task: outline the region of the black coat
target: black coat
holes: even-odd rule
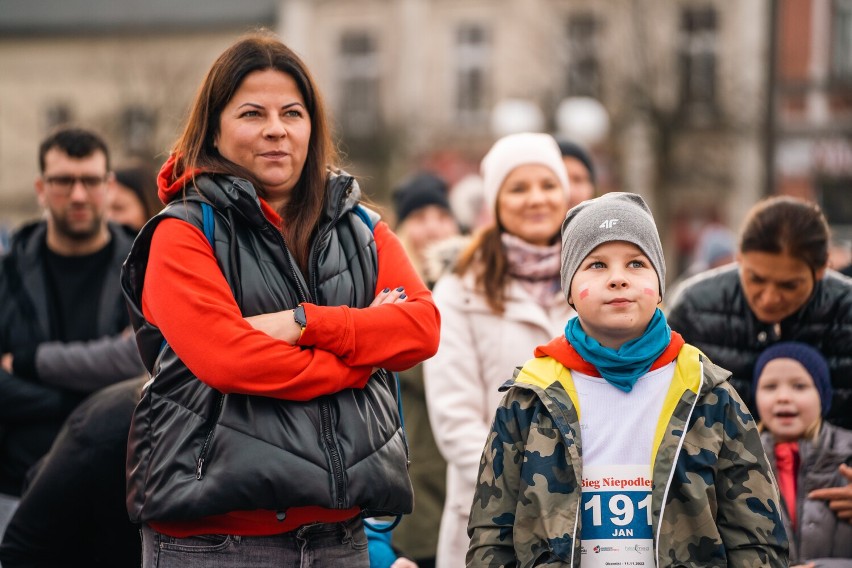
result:
[[[26,472],[49,448],[71,410],[85,397],[85,393],[26,379],[0,371],[0,492],[18,495]],[[13,238],[9,251],[0,264],[0,353],[14,353],[50,341],[49,331],[51,327],[43,253],[47,229],[44,221],[23,226]],[[129,317],[119,283],[121,266],[132,245],[133,235],[122,227],[110,224],[113,246],[99,301],[100,311],[92,316],[97,321],[97,337],[118,336],[129,326]]]
[[[700,274],[686,281],[667,308],[667,320],[672,329],[682,334],[686,341],[702,350],[714,363],[732,372],[732,383],[744,400],[754,408],[751,390],[753,370],[757,358],[765,348],[780,341],[798,341],[809,344],[821,351],[828,361],[834,393],[831,410],[827,418],[830,423],[852,429],[852,281],[831,270],[816,284],[811,297],[801,309],[775,326],[758,321],[749,307],[740,282],[738,265],[731,265]]]
[[[46,566],[132,568],[141,565],[141,545],[138,526],[130,522],[124,504],[126,491],[125,464],[128,431],[133,410],[138,400],[142,384],[141,380],[129,380],[103,389],[84,401],[69,417],[51,449],[34,469],[34,476],[6,530],[0,550],[0,561],[4,567]]]

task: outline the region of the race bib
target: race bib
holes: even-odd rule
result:
[[[648,465],[622,466],[587,466],[583,468],[581,503],[582,524],[581,539],[581,568],[616,567],[654,567],[651,497],[651,482]]]

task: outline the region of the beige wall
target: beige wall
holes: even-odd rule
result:
[[[120,165],[125,157],[118,119],[122,109],[130,105],[140,104],[158,111],[155,148],[164,157],[177,132],[189,103],[206,70],[213,60],[238,33],[215,33],[168,35],[122,35],[54,38],[36,37],[7,38],[0,40],[0,222],[13,223],[38,214],[31,183],[38,174],[37,154],[39,141],[47,134],[46,110],[57,103],[68,105],[76,124],[93,128],[104,134],[111,148],[114,165]]]

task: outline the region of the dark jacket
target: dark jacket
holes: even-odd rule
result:
[[[48,345],[54,354],[62,352],[69,367],[68,375],[79,377],[97,375],[112,382],[130,378],[143,370],[136,354],[121,333],[129,326],[128,314],[119,285],[120,268],[130,249],[133,237],[130,232],[117,225],[109,225],[112,241],[112,252],[101,293],[98,313],[91,315],[97,321],[97,336],[92,343],[111,342],[125,346],[118,349],[136,362],[129,375],[104,375],[104,369],[111,368],[111,362],[91,358],[91,345],[80,342],[61,344],[51,341],[50,333],[51,325],[43,253],[47,230],[46,221],[23,226],[14,237],[9,251],[0,264],[0,354],[34,350]],[[65,418],[91,389],[81,388],[73,380],[52,382],[26,379],[0,371],[0,455],[0,492],[18,495],[27,470],[49,449]]]
[[[816,562],[817,567],[852,567],[852,524],[837,517],[825,501],[806,499],[807,494],[816,489],[845,486],[847,482],[837,469],[842,464],[852,465],[852,432],[825,423],[815,441],[799,440],[799,451],[800,465],[798,469],[796,503],[798,521],[795,532],[791,527],[786,501],[782,499],[783,522],[790,541],[790,564],[805,564],[809,562]],[[778,476],[774,451],[775,441],[771,433],[764,431],[760,437],[774,473]]]
[[[134,521],[188,520],[240,510],[280,510],[305,505],[344,509],[356,506],[371,512],[398,513],[411,511],[412,497],[407,472],[407,452],[398,415],[395,387],[387,372],[376,372],[364,389],[350,389],[302,403],[259,396],[220,393],[196,378],[165,342],[158,330],[143,318],[141,299],[150,240],[159,221],[174,216],[203,229],[201,200],[209,202],[215,210],[215,254],[244,316],[287,310],[306,300],[321,305],[368,306],[373,299],[377,275],[377,254],[371,227],[356,207],[361,193],[350,176],[333,176],[329,183],[329,204],[311,248],[310,274],[305,278],[290,257],[280,232],[265,218],[251,183],[235,178],[201,176],[195,180],[200,193],[173,202],[142,229],[125,266],[122,280],[143,361],[153,376],[134,415],[128,448],[128,509]]]
[[[829,363],[834,394],[828,420],[834,424],[848,428],[852,427],[852,281],[831,270],[815,286],[811,297],[801,309],[781,322],[779,327],[758,321],[749,307],[740,282],[739,267],[735,264],[700,274],[686,281],[667,308],[667,320],[672,329],[679,332],[687,342],[699,348],[715,363],[732,372],[732,383],[745,401],[754,409],[751,385],[755,360],[764,349],[778,341],[802,341],[820,350]]]
[[[80,404],[68,418],[50,450],[33,470],[34,475],[5,533],[0,551],[0,561],[5,568],[41,566],[132,568],[140,567],[141,549],[138,527],[129,521],[124,504],[126,490],[124,468],[130,417],[139,398],[142,383],[139,379],[127,381],[102,389]]]

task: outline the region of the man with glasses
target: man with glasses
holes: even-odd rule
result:
[[[129,326],[129,320],[119,283],[120,268],[132,245],[132,232],[106,221],[107,186],[112,180],[107,146],[99,136],[86,130],[69,128],[55,132],[41,144],[39,155],[40,176],[35,181],[36,195],[44,213],[43,219],[23,226],[14,233],[8,253],[0,261],[0,438],[0,493],[11,496],[12,505],[20,494],[27,471],[49,448],[67,415],[88,394],[107,385],[144,373]],[[0,501],[0,535],[6,525]]]

